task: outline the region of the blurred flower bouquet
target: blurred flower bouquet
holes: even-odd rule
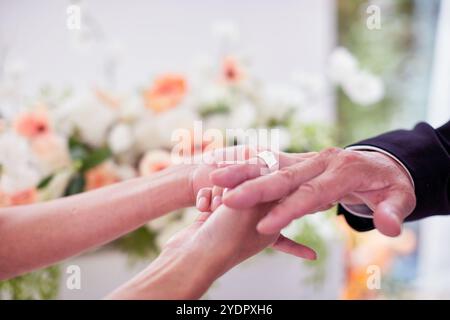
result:
[[[180,74],[170,73],[157,76],[139,92],[127,94],[96,88],[87,96],[81,98],[70,93],[46,89],[37,97],[31,99],[22,96],[18,89],[21,76],[20,68],[15,64],[4,65],[0,86],[0,203],[1,207],[36,203],[95,189],[130,178],[149,175],[171,165],[170,150],[173,144],[171,137],[173,130],[180,128],[192,128],[194,121],[201,120],[204,128],[278,128],[280,132],[280,149],[299,152],[319,149],[333,144],[332,123],[321,123],[317,117],[333,90],[327,79],[340,86],[350,99],[361,105],[369,105],[383,98],[383,84],[377,77],[360,69],[356,60],[346,49],[338,48],[331,55],[328,75],[319,75],[296,73],[288,84],[266,84],[253,77],[248,60],[238,55],[228,53],[202,63],[194,77],[190,78]],[[112,246],[123,250],[133,257],[155,254],[168,237],[191,221],[195,211],[185,210],[159,219],[116,241]],[[194,153],[216,147],[205,142],[190,147]],[[5,287],[14,292],[14,287],[3,281],[0,285],[0,294]],[[217,32],[229,37],[231,30],[223,27]],[[238,135],[233,143],[240,143]]]

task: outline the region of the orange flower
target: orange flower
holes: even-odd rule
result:
[[[13,125],[16,132],[19,134],[28,138],[34,138],[38,136],[47,134],[51,131],[47,110],[40,107],[39,109],[32,111],[21,113],[15,120]]]
[[[109,185],[118,182],[119,180],[114,168],[113,164],[109,162],[106,162],[95,167],[91,169],[86,172],[86,185],[85,189],[88,191]]]
[[[222,66],[222,78],[224,79],[226,83],[232,83],[230,84],[236,83],[240,81],[244,78],[244,73],[242,69],[238,63],[235,58],[229,56],[224,59]]]
[[[17,192],[11,195],[9,195],[9,199],[8,203],[12,206],[19,205],[31,204],[37,201],[37,192],[35,188],[30,188],[25,190]]]
[[[160,112],[168,110],[173,108],[177,106],[183,99],[186,94],[187,90],[187,82],[183,76],[174,74],[168,74],[156,78],[152,87],[148,89],[144,92],[144,98],[146,107],[155,111],[156,112]]]
[[[171,165],[171,157],[170,153],[164,150],[153,150],[149,151],[144,155],[139,164],[139,172],[140,176],[147,176],[159,171],[163,170]]]

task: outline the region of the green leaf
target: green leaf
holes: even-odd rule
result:
[[[0,281],[0,300],[10,299],[15,300],[46,299],[55,299],[58,293],[61,275],[61,271],[59,266],[52,266],[45,269],[38,270],[15,278],[4,281]]]
[[[200,115],[202,118],[206,118],[217,114],[227,114],[230,112],[230,108],[228,104],[224,102],[221,101],[217,102],[217,103],[205,106],[200,110]]]
[[[52,175],[49,175],[41,180],[37,186],[37,190],[38,189],[40,190],[43,189],[48,186],[48,185],[54,177],[54,174],[50,174]]]
[[[71,158],[74,160],[82,160],[88,156],[90,150],[88,146],[84,144],[80,141],[74,136],[71,136],[69,140],[69,147]]]
[[[84,191],[85,183],[85,179],[83,174],[81,173],[77,173],[70,181],[65,191],[64,196],[68,196],[80,193]]]
[[[84,172],[90,169],[95,167],[103,162],[112,156],[112,153],[109,148],[105,147],[103,148],[97,149],[88,154],[85,158],[82,164],[81,171]]]
[[[114,246],[129,256],[131,262],[135,262],[141,259],[147,259],[155,256],[159,253],[159,249],[156,240],[157,232],[150,230],[144,226],[130,233],[119,239],[114,242]]]

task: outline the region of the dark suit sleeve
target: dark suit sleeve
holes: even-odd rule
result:
[[[379,136],[362,141],[351,146],[368,145],[382,149],[390,153],[403,163],[410,173],[414,181],[417,204],[415,209],[412,213],[406,220],[411,221],[420,219],[434,215],[445,215],[450,214],[450,121],[441,127],[436,129],[425,123],[420,123],[415,126],[413,130],[399,130],[386,133]],[[345,210],[342,206],[338,206],[338,214],[343,214],[351,227],[358,231],[366,231],[374,228],[372,220],[355,216]]]

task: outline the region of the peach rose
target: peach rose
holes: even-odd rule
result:
[[[223,60],[222,67],[222,77],[225,82],[228,83],[232,84],[240,82],[244,77],[244,73],[241,67],[235,58],[228,56]]]
[[[36,137],[31,143],[31,147],[33,152],[37,157],[39,159],[40,163],[45,171],[50,172],[55,170],[60,169],[70,164],[70,157],[68,148],[67,143],[65,139],[59,136],[52,134],[47,134]]]
[[[155,172],[163,170],[171,165],[171,157],[170,153],[164,150],[153,150],[149,151],[144,155],[139,164],[139,176],[146,176],[150,175]]]
[[[156,78],[152,87],[144,91],[144,98],[146,107],[155,111],[156,112],[162,112],[171,109],[175,107],[182,101],[186,94],[187,90],[187,81],[183,76],[175,74],[168,74]]]
[[[109,162],[105,162],[87,171],[85,176],[86,180],[86,184],[85,188],[87,191],[110,185],[119,181],[118,177],[115,170],[113,163]]]
[[[36,188],[30,188],[16,192],[12,194],[3,194],[0,196],[1,200],[1,205],[4,206],[15,206],[27,204],[31,204],[36,202],[38,198],[37,196],[37,192]]]
[[[13,124],[15,131],[19,134],[28,138],[34,138],[38,136],[48,134],[51,130],[51,128],[47,110],[44,108],[39,108],[32,111],[25,112],[18,115]]]

